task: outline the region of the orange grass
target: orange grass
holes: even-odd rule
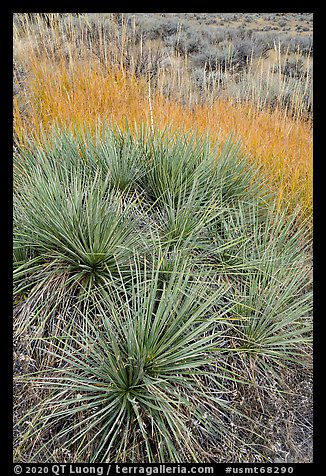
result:
[[[26,106],[23,113],[21,107],[25,98],[15,99],[14,108],[14,129],[18,140],[23,141],[26,136],[32,134],[38,136],[43,128],[46,132],[55,122],[63,125],[84,124],[93,125],[94,121],[106,119],[122,125],[126,118],[130,122],[146,122],[150,124],[152,119],[158,128],[172,123],[174,128],[195,129],[199,132],[208,132],[222,144],[230,133],[234,133],[241,143],[248,156],[258,161],[263,165],[271,185],[278,191],[280,204],[282,201],[293,208],[299,206],[304,215],[310,215],[312,210],[312,127],[309,123],[293,119],[280,110],[260,110],[248,103],[236,103],[229,100],[218,99],[209,105],[197,105],[190,108],[176,101],[169,100],[158,92],[152,91],[150,97],[147,78],[136,78],[122,69],[115,70],[104,68],[95,62],[74,61],[70,62],[62,60],[55,63],[40,58],[32,62],[31,75],[26,86]]]

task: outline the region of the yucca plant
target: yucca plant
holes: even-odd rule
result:
[[[242,416],[233,396],[239,386],[258,385],[252,376],[257,372],[266,380],[273,379],[280,365],[307,364],[311,343],[310,229],[287,210],[281,210],[265,186],[263,179],[231,141],[221,150],[207,138],[174,135],[168,130],[156,131],[146,128],[111,129],[100,123],[92,129],[56,131],[42,144],[32,142],[25,148],[17,149],[15,157],[16,175],[14,199],[14,321],[16,333],[28,339],[31,356],[39,372],[22,379],[33,384],[40,403],[25,416],[31,423],[18,446],[18,454],[33,453],[33,460],[57,461],[52,450],[57,447],[70,452],[73,461],[104,461],[155,462],[216,461],[216,448],[228,444],[231,452],[245,440],[256,445],[251,451],[258,455],[256,420],[249,432],[247,416]],[[244,427],[239,432],[230,425],[237,414]]]
[[[165,205],[158,209],[156,213],[157,219],[157,225],[162,241],[168,245],[172,245],[179,242],[179,246],[200,246],[200,241],[202,232],[208,224],[221,213],[221,206],[219,202],[215,200],[212,193],[212,199],[204,201],[200,196],[200,189],[194,181],[193,188],[187,193],[180,194],[175,203],[173,195],[170,190],[166,190]]]
[[[203,258],[217,270],[228,275],[241,276],[242,281],[248,273],[260,274],[267,276],[271,270],[276,271],[282,269],[286,275],[289,266],[297,266],[298,268],[309,261],[309,249],[311,245],[311,232],[308,222],[298,225],[298,214],[279,209],[277,204],[254,199],[249,201],[243,201],[230,206],[226,206],[216,218],[209,224],[207,246]]]
[[[281,211],[275,207],[269,209],[266,218],[261,220],[256,204],[251,205],[251,219],[246,218],[245,212],[239,206],[237,215],[229,214],[223,237],[219,236],[221,243],[214,250],[216,262],[211,266],[229,278],[227,282],[232,282],[230,300],[234,305],[233,311],[232,332],[235,332],[236,351],[252,355],[260,367],[266,368],[274,366],[290,361],[310,366],[308,356],[312,337],[312,277],[309,271],[311,264],[311,257],[309,249],[311,245],[311,232],[306,224],[298,226],[296,213],[289,217],[289,212]],[[232,241],[233,236],[238,237]]]
[[[18,143],[14,151],[14,189],[18,194],[22,185],[34,174],[47,176],[50,181],[53,174],[64,181],[76,175],[76,170],[84,169],[86,175],[91,176],[99,173],[99,169],[94,162],[93,156],[89,150],[90,143],[87,139],[87,129],[79,129],[73,126],[69,128],[54,126],[51,130],[47,132],[43,130],[39,138],[33,136],[27,137],[24,145]]]
[[[240,142],[238,142],[232,133],[227,138],[223,147],[218,151],[215,163],[213,179],[214,179],[214,188],[219,189],[220,198],[223,203],[237,203],[241,201],[247,201],[251,199],[265,201],[272,198],[272,194],[266,184],[262,170],[258,163],[252,163],[243,151]]]
[[[125,196],[110,187],[108,180],[103,180],[101,176],[89,177],[81,165],[75,168],[75,176],[61,169],[56,174],[54,169],[42,164],[25,182],[19,193],[17,208],[20,215],[14,236],[14,249],[16,254],[25,252],[25,259],[17,264],[14,274],[15,292],[17,296],[23,291],[29,290],[29,296],[35,298],[35,292],[38,296],[60,276],[66,278],[64,286],[75,290],[73,294],[84,294],[86,298],[93,289],[109,282],[113,284],[123,270],[128,270],[134,247],[139,250],[146,248],[146,232],[142,232],[143,242],[139,236],[140,222],[139,218],[141,202],[138,196]],[[31,250],[31,257],[26,256],[26,250]],[[26,325],[29,319],[25,315],[24,320]]]
[[[306,269],[288,268],[287,276],[277,273],[266,278],[252,274],[248,276],[248,281],[239,288],[230,300],[236,303],[233,310],[234,318],[232,325],[232,331],[237,352],[242,352],[253,357],[258,366],[265,371],[270,367],[282,365],[287,361],[310,366],[308,357],[312,339],[312,293],[308,288],[310,282],[306,283]]]
[[[48,396],[34,412],[33,429],[28,433],[31,441],[37,436],[43,443],[39,450],[51,461],[51,448],[58,445],[73,451],[75,461],[107,462],[112,461],[170,462],[203,461],[210,457],[206,449],[210,444],[227,443],[229,411],[228,382],[237,381],[236,374],[229,370],[222,355],[215,350],[223,340],[223,331],[218,326],[226,311],[223,295],[226,289],[220,288],[214,292],[210,292],[203,275],[193,278],[185,261],[182,267],[174,267],[167,281],[162,284],[160,277],[162,259],[158,259],[148,267],[136,259],[132,269],[132,294],[124,287],[109,295],[106,304],[100,303],[96,314],[83,316],[88,320],[87,329],[75,329],[77,334],[58,337],[54,356],[60,366],[29,377],[34,384],[48,390]],[[55,428],[53,438],[46,442],[46,433]],[[219,313],[212,313],[213,306],[219,306]],[[38,451],[33,455],[37,462]]]
[[[212,151],[212,147],[208,139],[203,140],[196,134],[179,135],[172,133],[170,129],[166,129],[161,132],[157,131],[151,139],[147,143],[146,172],[142,181],[142,186],[150,199],[154,201],[159,205],[166,205],[170,206],[172,201],[173,206],[177,205],[181,198],[187,198],[191,193],[196,183],[198,195],[204,201],[207,195],[210,191],[209,186],[215,161],[215,157]]]
[[[123,130],[117,126],[113,128],[108,127],[104,124],[100,124],[93,139],[88,140],[93,155],[96,159],[97,167],[101,169],[106,176],[110,177],[111,186],[117,189],[123,191],[139,189],[139,184],[145,172],[144,170],[146,163],[143,158],[145,152],[143,143],[133,136],[130,126],[126,123]],[[87,131],[87,127],[85,127],[84,131]]]

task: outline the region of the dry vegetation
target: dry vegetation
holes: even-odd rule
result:
[[[142,17],[135,19],[99,15],[95,17],[52,17],[52,28],[45,27],[43,18],[38,17],[32,22],[26,18],[16,27],[14,49],[16,94],[15,99],[15,134],[22,140],[27,130],[37,134],[41,128],[46,129],[56,122],[71,124],[91,123],[95,119],[107,119],[122,122],[128,117],[128,122],[153,119],[161,128],[172,121],[175,127],[196,128],[201,132],[207,131],[222,142],[233,132],[242,142],[245,151],[263,164],[271,181],[279,189],[280,199],[284,196],[295,205],[299,202],[303,212],[310,214],[312,203],[312,127],[311,123],[312,105],[311,74],[312,57],[309,50],[299,50],[305,46],[294,42],[292,36],[281,44],[278,35],[264,41],[244,38],[234,29],[233,41],[220,38],[208,46],[213,51],[209,54],[204,43],[204,52],[189,54],[186,45],[180,54],[180,35],[184,33],[185,25],[174,19],[175,45],[166,46],[171,35],[165,33],[165,42],[157,38],[161,33],[154,15],[150,25],[142,25]],[[188,42],[198,34],[186,22]],[[209,55],[200,61],[201,67],[194,67],[198,54]],[[225,46],[228,58],[218,57]],[[157,27],[154,35],[150,28]],[[219,35],[225,35],[223,31],[217,30]],[[165,24],[161,18],[161,30]],[[260,49],[255,52],[256,43]]]
[[[15,371],[19,377],[15,389],[15,461],[171,461],[203,461],[262,461],[311,462],[312,456],[311,429],[311,293],[312,141],[312,14],[174,14],[170,13],[102,14],[14,14],[15,274]],[[97,388],[105,378],[101,373],[91,376],[89,362],[98,367],[104,354],[127,360],[137,354],[137,362],[128,378],[136,385],[135,393],[104,422],[93,402],[104,398]],[[137,387],[141,374],[137,346],[143,345],[156,355],[155,371],[150,367],[144,395]],[[150,305],[159,330],[165,321],[166,335],[158,333],[162,354],[152,343],[155,338],[140,331],[148,320]],[[174,346],[184,353],[169,355],[170,369],[164,363],[166,344],[177,328],[182,329]],[[124,325],[136,335],[133,349],[123,347]],[[162,304],[169,291],[175,300],[176,312],[169,315]],[[96,417],[88,433],[82,423],[83,410]],[[203,304],[195,319],[184,310],[196,306],[193,292]],[[119,336],[117,348],[107,348],[103,337]],[[108,199],[119,218],[108,217],[103,207]],[[161,284],[162,273],[173,274],[166,286]],[[99,339],[96,356],[90,343],[96,335]],[[49,368],[53,382],[50,391],[45,369]],[[257,325],[258,316],[268,312],[270,316]],[[202,347],[188,340],[188,334],[195,336]],[[120,416],[125,428],[111,423]],[[193,371],[192,379],[185,371],[186,362]],[[97,335],[98,315],[102,315],[99,327],[104,333]],[[110,420],[114,433],[104,433]],[[137,257],[128,271],[130,255]],[[116,240],[105,230],[115,229]],[[103,400],[103,405],[114,405],[114,400]],[[144,321],[132,322],[133,313]],[[116,371],[124,380],[123,366]],[[171,369],[174,365],[179,377],[175,378]],[[146,426],[152,428],[151,438],[145,430]],[[111,314],[112,324],[102,316]],[[152,170],[152,157],[159,164]],[[86,228],[90,236],[80,238]],[[78,359],[86,349],[87,358]],[[203,369],[203,361],[213,356]],[[188,435],[180,444],[180,434]],[[180,284],[179,274],[188,285]]]

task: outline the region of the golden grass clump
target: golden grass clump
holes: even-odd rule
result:
[[[300,205],[305,215],[311,213],[312,203],[312,128],[310,123],[292,118],[280,109],[261,110],[249,103],[238,103],[232,100],[218,99],[211,104],[200,104],[190,107],[179,102],[165,97],[158,91],[149,91],[149,84],[146,77],[137,78],[121,67],[106,69],[98,63],[83,60],[68,62],[63,59],[55,63],[46,58],[39,59],[31,62],[30,76],[25,93],[29,99],[23,113],[16,95],[14,107],[14,128],[17,138],[21,141],[31,133],[38,136],[42,130],[46,130],[56,123],[64,125],[76,125],[87,124],[91,126],[94,121],[103,119],[116,122],[121,126],[126,119],[131,123],[155,121],[156,126],[163,127],[169,123],[178,128],[190,129],[195,128],[200,132],[207,132],[222,143],[232,132],[240,140],[246,153],[262,164],[271,183],[279,192],[280,201],[284,199],[294,207]]]
[[[223,88],[219,90],[216,82],[213,96],[208,89],[200,95],[192,83],[186,57],[184,61],[177,53],[170,60],[171,67],[158,66],[155,76],[149,79],[156,59],[160,57],[160,46],[157,41],[140,40],[140,51],[136,46],[136,30],[134,24],[132,37],[128,37],[126,20],[120,26],[113,13],[93,25],[84,17],[74,18],[71,14],[61,18],[59,14],[48,15],[46,24],[42,14],[24,14],[14,26],[14,58],[18,68],[23,67],[25,76],[14,99],[14,129],[17,140],[24,143],[24,138],[32,134],[37,137],[55,123],[68,126],[86,124],[92,128],[95,122],[105,119],[122,125],[127,118],[129,124],[143,122],[163,128],[168,124],[176,128],[193,129],[210,134],[222,144],[231,132],[239,139],[245,152],[263,165],[268,179],[279,195],[279,202],[284,201],[293,208],[299,207],[304,215],[312,215],[312,129],[311,120],[304,120],[304,105],[295,86],[290,101],[297,103],[294,116],[281,107],[282,97],[272,109],[264,100],[261,81],[269,76],[272,61],[280,69],[287,56],[282,61],[281,50],[275,46],[274,57],[261,58],[256,74],[252,65],[242,76],[247,78],[248,94],[242,99],[236,95],[232,97]],[[141,72],[137,69],[146,59],[148,66]],[[258,91],[249,89],[249,82],[257,83]],[[280,93],[285,86],[279,76]],[[103,28],[109,28],[109,43]],[[308,88],[308,65],[305,89]],[[259,97],[258,103],[253,96]]]

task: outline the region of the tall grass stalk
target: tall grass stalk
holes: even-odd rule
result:
[[[121,124],[128,118],[130,122],[147,121],[150,126],[163,127],[172,122],[177,129],[182,126],[186,131],[195,126],[200,131],[206,131],[224,141],[232,131],[240,138],[247,153],[258,159],[268,173],[270,181],[279,192],[280,203],[290,201],[293,211],[299,203],[304,217],[312,213],[312,135],[311,124],[301,120],[303,112],[307,110],[307,104],[299,103],[309,89],[309,63],[306,72],[301,72],[305,79],[303,90],[297,88],[304,83],[292,78],[279,82],[278,73],[286,64],[287,54],[281,57],[275,44],[276,72],[271,72],[264,59],[257,63],[250,61],[247,70],[236,83],[231,80],[233,72],[225,70],[229,92],[219,88],[218,79],[213,79],[213,90],[219,92],[212,99],[207,88],[204,84],[206,101],[188,100],[197,96],[186,71],[180,67],[180,58],[171,58],[172,68],[168,71],[160,65],[160,61],[154,61],[154,49],[149,48],[146,66],[140,71],[129,66],[137,63],[134,49],[127,50],[133,42],[127,42],[125,22],[120,27],[113,16],[105,21],[110,32],[110,44],[105,41],[103,26],[91,30],[82,18],[67,20],[56,16],[51,28],[47,30],[41,17],[37,17],[33,24],[27,16],[22,21],[23,26],[15,29],[16,59],[24,65],[26,79],[14,101],[14,126],[16,138],[23,142],[32,131],[38,133],[58,122],[63,125],[88,123],[90,125],[99,118],[112,120]],[[286,110],[292,108],[291,103],[296,109],[297,118],[290,117]],[[285,96],[291,101],[285,108],[280,105]],[[166,91],[164,83],[173,85],[174,91]],[[150,77],[151,89],[150,102],[148,95],[148,77]],[[157,80],[156,88],[153,79],[154,70]],[[175,91],[180,91],[180,98],[175,97]],[[31,54],[25,54],[27,44]],[[275,94],[275,101],[268,96]],[[272,102],[272,108],[266,107]],[[50,42],[46,34],[51,36]]]

